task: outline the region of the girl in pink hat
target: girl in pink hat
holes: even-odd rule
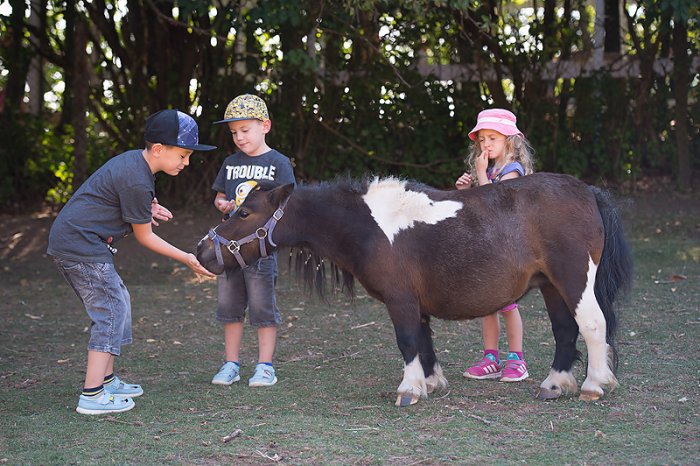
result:
[[[502,109],[489,109],[479,112],[476,125],[469,134],[469,138],[473,141],[467,161],[470,171],[461,175],[456,182],[457,189],[468,189],[474,183],[478,186],[495,183],[533,173],[533,152],[532,147],[516,125],[516,117],[512,112]],[[463,375],[467,377],[481,380],[498,378],[505,382],[514,382],[526,379],[529,375],[523,355],[523,326],[517,303],[512,303],[496,313],[482,318],[482,332],[484,344],[484,357],[474,365],[468,368]],[[508,357],[504,364],[500,362],[498,345],[500,333],[499,313],[504,317],[508,347]]]

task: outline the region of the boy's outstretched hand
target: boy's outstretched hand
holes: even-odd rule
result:
[[[159,226],[158,220],[164,221],[168,221],[173,218],[172,213],[166,208],[158,203],[157,198],[154,197],[152,201],[152,219],[151,223],[155,226]]]
[[[198,261],[195,255],[191,253],[187,253],[187,259],[185,263],[187,266],[197,274],[212,278],[216,278],[216,275],[212,273],[202,266]]]

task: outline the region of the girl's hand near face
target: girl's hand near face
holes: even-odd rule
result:
[[[491,183],[490,182],[487,175],[487,171],[489,160],[487,151],[483,151],[482,153],[478,155],[475,159],[475,166],[477,178],[478,185],[481,186]]]
[[[478,173],[479,172],[483,172],[485,173],[488,167],[488,163],[489,161],[488,157],[488,153],[487,151],[483,151],[482,153],[478,155],[475,159],[475,167]]]

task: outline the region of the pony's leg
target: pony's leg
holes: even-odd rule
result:
[[[436,389],[443,389],[447,387],[448,383],[446,378],[444,377],[442,369],[435,355],[432,338],[432,332],[430,328],[430,315],[423,315],[421,318],[421,326],[420,349],[419,356],[426,380],[426,384],[428,393],[432,393]]]
[[[586,379],[581,387],[580,399],[587,401],[598,400],[604,393],[603,387],[606,386],[612,390],[619,384],[611,368],[611,350],[606,340],[606,320],[594,293],[594,286],[597,268],[592,259],[589,259],[586,287],[576,308],[575,318],[586,344],[588,353],[588,362]]]
[[[387,300],[386,304],[395,329],[397,343],[404,360],[404,373],[402,381],[397,389],[398,396],[396,406],[408,406],[416,403],[420,397],[427,397],[428,391],[424,369],[421,359],[420,352],[424,347],[423,325],[415,298],[406,297],[402,299]]]
[[[578,326],[573,316],[561,295],[552,284],[547,284],[540,288],[543,295],[551,323],[556,345],[554,359],[548,376],[541,384],[537,396],[540,400],[547,400],[559,398],[564,393],[575,393],[577,389],[577,383],[572,371],[573,364],[580,356],[576,348],[576,343],[579,332]]]

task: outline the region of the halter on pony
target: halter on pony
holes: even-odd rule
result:
[[[272,240],[272,234],[278,221],[282,218],[288,199],[287,197],[280,205],[263,227],[258,228],[255,232],[250,234],[239,240],[229,240],[223,237],[216,232],[216,227],[209,230],[208,237],[212,240],[218,264],[224,266],[223,257],[220,247],[223,243],[234,256],[242,269],[248,267],[240,253],[241,246],[258,239],[261,257],[268,257],[265,244],[266,237],[272,247],[277,247],[276,243]]]

